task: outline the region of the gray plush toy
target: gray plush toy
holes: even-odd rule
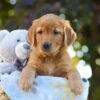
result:
[[[1,30],[0,33],[0,74],[8,73],[12,73],[10,72],[17,70],[21,70],[21,69],[25,64],[29,56],[29,54],[31,50],[31,48],[29,44],[27,43],[26,38],[28,31],[26,30],[15,30],[10,32],[6,30]]]

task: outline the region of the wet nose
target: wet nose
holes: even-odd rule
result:
[[[30,46],[27,44],[25,44],[22,46],[26,49],[30,49]]]
[[[43,45],[43,49],[45,50],[49,50],[51,45],[49,42],[45,42]]]

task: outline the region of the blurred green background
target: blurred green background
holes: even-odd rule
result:
[[[85,65],[88,64],[92,67],[93,76],[89,79],[90,81],[90,86],[91,84],[89,95],[89,100],[100,100],[100,32],[99,34],[100,26],[100,0],[58,0],[0,0],[0,29],[8,29],[9,31],[20,28],[22,29],[24,28],[28,29],[29,28],[31,24],[33,19],[37,18],[47,13],[54,13],[66,19],[70,20],[71,23],[78,36],[77,40],[73,45],[72,49],[74,49],[77,55],[73,56],[73,63],[77,65],[77,64],[81,59],[81,63]]]

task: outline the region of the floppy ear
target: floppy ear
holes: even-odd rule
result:
[[[36,31],[35,33],[36,28],[37,20],[34,20],[31,26],[28,31],[28,34],[27,39],[29,43],[33,46],[36,46]]]
[[[33,32],[33,27],[31,26],[28,31],[27,39],[30,44],[33,44],[31,43],[35,44],[33,42],[35,41],[33,39],[35,38],[32,36]]]
[[[67,46],[68,46],[74,42],[76,38],[76,33],[71,26],[69,21],[67,20],[62,20],[62,21],[64,25],[64,45]]]

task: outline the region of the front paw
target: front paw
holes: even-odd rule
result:
[[[27,91],[32,87],[33,81],[28,79],[20,79],[19,81],[19,85],[20,89],[24,90],[22,91]]]
[[[69,84],[70,84],[71,91],[74,93],[76,94],[74,95],[80,95],[81,94],[83,89],[82,82],[81,80],[70,80]]]

